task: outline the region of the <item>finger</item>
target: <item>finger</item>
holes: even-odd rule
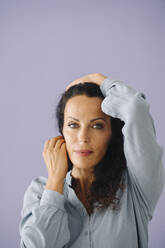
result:
[[[44,144],[44,147],[43,152],[46,152],[47,148],[48,150],[49,144],[49,140],[46,140]]]
[[[49,149],[51,150],[55,147],[56,143],[58,140],[63,138],[64,137],[60,135],[55,137],[54,137],[50,140],[49,145]]]
[[[96,84],[96,79],[95,81],[97,74],[98,73],[90,73],[92,74],[87,74],[71,82],[66,88],[67,91],[71,86],[72,86],[76,84],[80,83],[89,82],[87,81],[95,82]]]
[[[63,139],[61,139],[57,141],[55,146],[54,149],[56,150],[61,149],[62,144],[66,143],[65,142],[65,140]]]
[[[61,150],[62,148],[66,150],[66,142],[63,142],[61,145]]]
[[[74,85],[78,83],[78,81],[75,82],[76,81],[71,82],[66,88],[66,90],[67,90]]]
[[[61,148],[67,157],[67,152],[66,143],[64,143],[66,142],[62,143],[60,148],[60,150]]]
[[[76,84],[85,82],[86,81],[85,77],[86,79],[86,76],[82,77],[81,77],[71,82],[66,88],[67,91],[71,86],[76,85]]]

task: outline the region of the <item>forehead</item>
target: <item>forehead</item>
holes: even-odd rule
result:
[[[68,101],[66,104],[64,112],[65,117],[71,116],[79,119],[90,118],[101,117],[110,118],[102,111],[101,106],[101,104],[103,100],[102,98],[96,97],[89,97],[85,95],[80,95],[82,96],[75,96],[68,100]]]

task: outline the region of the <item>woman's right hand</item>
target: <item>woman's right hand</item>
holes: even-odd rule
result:
[[[67,91],[70,87],[80,83],[81,81],[81,83],[88,82],[98,84],[99,86],[103,83],[102,82],[108,77],[100,73],[90,73],[92,74],[87,74],[73,81],[67,86],[65,91]]]
[[[44,145],[44,150],[42,154],[43,157],[48,170],[48,180],[52,180],[57,181],[64,180],[68,171],[68,160],[67,156],[65,138],[64,140],[63,136],[56,136],[46,141]]]

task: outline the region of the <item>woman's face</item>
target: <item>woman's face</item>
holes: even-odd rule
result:
[[[94,167],[97,163],[101,161],[106,152],[112,133],[111,127],[110,116],[105,114],[101,109],[101,104],[103,99],[96,97],[89,97],[85,95],[81,95],[79,96],[75,96],[68,100],[65,107],[64,114],[64,119],[63,134],[66,144],[66,148],[70,159],[74,166],[79,168],[88,169]],[[87,156],[82,156],[75,152],[77,150],[90,150],[93,152]],[[98,120],[92,121],[92,120],[98,117]]]

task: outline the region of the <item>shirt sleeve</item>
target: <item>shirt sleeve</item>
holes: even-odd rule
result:
[[[160,197],[165,181],[165,174],[162,161],[163,149],[157,142],[156,134],[154,122],[150,113],[150,107],[146,100],[145,94],[137,91],[126,84],[123,81],[114,79],[109,77],[104,80],[100,86],[101,91],[105,97],[101,105],[102,111],[108,115],[112,116],[112,117],[121,119],[125,123],[122,129],[124,140],[124,152],[127,164],[128,173],[132,183],[134,190],[138,196],[140,204],[147,214],[149,219],[152,219],[153,212]]]
[[[68,226],[68,217],[64,207],[64,195],[58,192],[51,190],[45,188],[45,177],[40,176],[31,181],[30,185],[25,192],[23,202],[23,207],[21,213],[21,220],[19,224],[19,230],[21,238],[20,244],[21,248],[52,248],[56,247],[60,248],[64,247],[65,244],[69,242],[70,238],[70,234]]]

